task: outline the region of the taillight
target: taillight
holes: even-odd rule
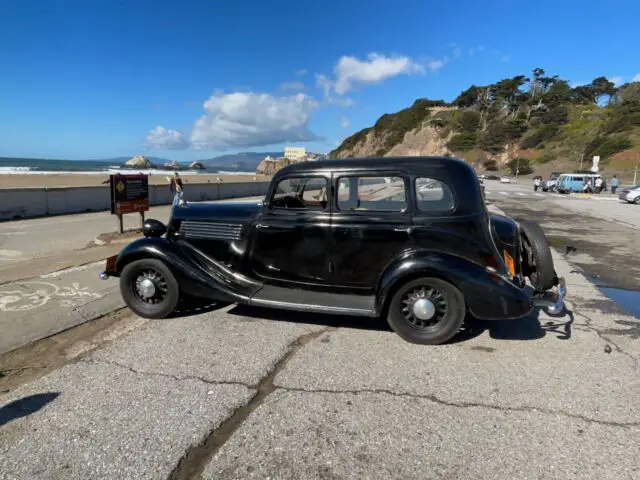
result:
[[[515,268],[515,262],[512,256],[505,250],[503,250],[503,259],[506,266],[512,277],[516,275]]]

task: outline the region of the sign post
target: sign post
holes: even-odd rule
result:
[[[148,176],[141,174],[132,175],[112,174],[110,178],[111,206],[111,214],[118,216],[119,224],[119,232],[123,234],[123,214],[132,213],[138,212],[141,217],[141,226],[144,224],[145,212],[149,210],[149,199]]]

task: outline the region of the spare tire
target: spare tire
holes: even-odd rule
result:
[[[547,239],[540,225],[533,221],[523,220],[519,222],[522,243],[524,270],[534,288],[538,291],[545,291],[550,289],[556,284],[556,274],[550,249]]]

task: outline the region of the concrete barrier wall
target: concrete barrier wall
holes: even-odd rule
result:
[[[0,220],[8,220],[41,216],[110,210],[110,192],[108,186],[44,188],[0,189]],[[185,199],[192,202],[265,195],[269,184],[268,182],[221,183],[191,184],[185,185]],[[171,193],[167,185],[149,185],[149,200],[151,205],[169,205],[172,199]]]

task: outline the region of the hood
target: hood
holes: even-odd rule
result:
[[[175,206],[172,211],[170,222],[172,224],[185,220],[200,221],[219,221],[235,223],[247,223],[251,221],[262,208],[262,199],[249,202],[226,202],[204,203],[187,203],[181,206]]]

